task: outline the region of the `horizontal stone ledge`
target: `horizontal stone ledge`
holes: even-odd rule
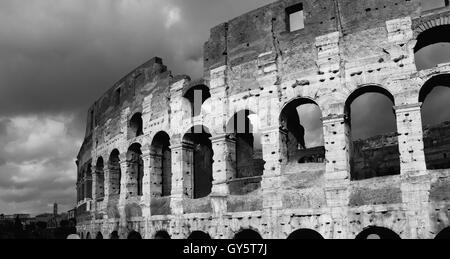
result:
[[[393,107],[395,111],[399,112],[407,112],[416,111],[421,109],[423,103],[415,103],[413,104],[406,104],[398,106],[395,106]]]

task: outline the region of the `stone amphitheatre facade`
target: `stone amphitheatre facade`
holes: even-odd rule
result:
[[[450,42],[450,8],[445,0],[440,8],[424,10],[421,0],[280,0],[212,28],[209,40],[204,44],[204,77],[198,80],[172,74],[159,58],[154,58],[137,68],[118,82],[89,109],[86,136],[77,159],[78,172],[77,191],[77,230],[85,238],[135,237],[184,239],[189,237],[221,239],[261,237],[265,239],[304,238],[349,239],[372,236],[428,239],[447,233],[450,219],[450,122],[428,128],[422,125],[422,104],[435,86],[450,86],[450,63],[441,64],[425,70],[417,70],[414,53],[429,45],[440,42]],[[384,94],[392,103],[393,111],[385,116],[395,117],[397,132],[361,141],[352,140],[351,105],[355,99],[369,93]],[[302,119],[297,111],[303,105],[312,105],[319,109],[323,133],[322,144],[311,147],[302,143],[307,125],[299,126]]]

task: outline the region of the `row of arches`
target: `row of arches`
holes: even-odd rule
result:
[[[213,164],[213,151],[210,132],[206,127],[199,125],[190,129],[182,138],[182,160],[190,166],[184,174],[184,192],[186,196],[196,199],[205,197],[211,194],[213,178],[212,170]],[[116,149],[111,152],[106,166],[103,158],[99,157],[96,164],[97,190],[97,197],[102,200],[105,195],[105,184],[109,185],[109,195],[119,195],[121,191],[121,185],[122,171],[121,162],[126,162],[126,187],[130,196],[143,196],[143,178],[144,172],[141,145],[136,143],[129,147],[126,156],[126,161],[120,161],[120,152]],[[230,121],[227,126],[231,133],[230,136],[235,143],[234,158],[236,173],[233,179],[258,177],[260,181],[264,168],[264,162],[262,156],[261,136],[257,133],[253,133],[252,114],[247,110],[237,113]],[[152,197],[166,197],[171,195],[172,173],[172,151],[170,147],[170,136],[164,132],[159,132],[154,138],[150,147],[151,187]],[[105,169],[109,172],[109,182],[105,183]],[[258,187],[252,187],[250,192]]]
[[[395,103],[394,96],[387,90],[379,86],[370,85],[359,88],[353,92],[345,102],[346,134],[349,140],[350,172],[352,180],[362,180],[377,177],[400,174],[400,159],[397,124],[397,116],[394,110]],[[419,95],[419,101],[422,105],[422,113],[425,161],[428,169],[445,169],[450,168],[450,110],[447,106],[445,96],[450,96],[450,75],[438,75],[430,79],[422,88]],[[299,98],[285,105],[280,117],[280,124],[286,135],[285,142],[288,163],[323,163],[325,159],[325,154],[322,118],[322,113],[316,102],[306,98]]]
[[[358,240],[371,239],[376,239],[397,240],[401,239],[399,235],[393,231],[387,228],[375,226],[372,226],[365,229],[354,238]],[[321,234],[314,230],[308,229],[298,229],[290,234],[287,238],[289,240],[294,240],[298,239],[303,240],[323,240],[324,238]],[[257,231],[250,229],[243,229],[234,235],[233,239],[238,240],[263,240],[262,236]],[[212,240],[211,236],[209,234],[202,231],[194,231],[186,238],[189,240]],[[435,239],[443,239],[445,240],[450,239],[450,227],[443,230],[436,235]],[[171,238],[167,231],[161,230],[154,235],[154,239],[171,239]],[[132,231],[127,234],[127,239],[143,239],[140,233],[136,231]],[[110,239],[119,239],[118,231],[113,231],[110,236]],[[102,232],[97,232],[95,239],[103,239]],[[88,232],[85,239],[91,239],[90,233]]]
[[[128,149],[125,157],[125,161],[121,161],[119,150],[115,149],[112,151],[106,164],[102,156],[98,158],[95,166],[96,170],[96,189],[97,199],[102,200],[105,195],[106,186],[108,187],[109,195],[119,195],[121,192],[121,185],[122,173],[121,162],[126,162],[126,183],[127,195],[134,196],[142,196],[144,193],[143,187],[144,165],[142,147],[139,143],[134,143]],[[152,195],[160,197],[171,196],[171,161],[170,138],[166,132],[161,132],[156,134],[151,145],[150,162],[153,170],[152,181]],[[108,180],[105,177],[105,169],[109,174]]]
[[[394,98],[386,89],[378,86],[365,86],[354,91],[346,102],[347,125],[351,141],[350,154],[351,176],[353,180],[359,180],[382,176],[400,174],[400,159],[398,143],[396,114],[393,110]],[[283,109],[280,116],[281,129],[286,135],[284,142],[288,163],[325,163],[325,152],[321,110],[315,101],[305,98],[298,98],[287,104]],[[234,142],[235,153],[233,158],[236,174],[231,178],[238,179],[258,178],[262,176],[265,162],[263,158],[260,132],[258,132],[258,117],[251,110],[244,110],[236,113],[227,124],[227,131]],[[423,102],[422,112],[424,124],[424,140],[427,169],[441,169],[450,168],[450,127],[433,131],[429,130],[426,122],[450,121],[450,113],[437,119],[427,119],[436,109],[447,110],[444,103],[436,108],[435,102],[443,90],[449,91],[450,83],[450,75],[439,75],[434,77],[425,84],[420,93],[420,102]],[[192,165],[191,171],[185,173],[192,175],[185,179],[185,193],[188,197],[197,198],[205,197],[211,192],[212,180],[213,151],[210,131],[202,125],[191,128],[182,138],[186,162]],[[151,144],[151,171],[152,197],[165,197],[171,195],[172,157],[169,134],[163,132],[156,134]],[[97,180],[96,193],[101,199],[105,194],[105,184],[104,169],[109,170],[109,195],[120,195],[120,183],[122,175],[118,150],[113,150],[106,164],[103,158],[99,157],[95,166]],[[127,187],[131,195],[143,195],[143,182],[144,168],[140,143],[129,146],[126,156],[127,168]],[[257,186],[247,188],[249,192],[259,187]],[[449,138],[441,138],[448,135]]]

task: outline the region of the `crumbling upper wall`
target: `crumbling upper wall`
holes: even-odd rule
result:
[[[205,43],[204,54],[204,59],[205,77],[207,77],[210,70],[227,64],[231,66],[235,66],[255,59],[262,53],[273,51],[277,49],[277,44],[284,45],[294,42],[301,45],[299,47],[305,50],[309,47],[313,47],[315,37],[337,30],[336,13],[335,6],[333,0],[313,1],[283,0],[268,5],[255,10],[215,27],[211,31],[211,35],[209,41]],[[306,10],[305,29],[291,33],[287,31],[286,17],[285,8],[298,3],[303,3],[304,10]],[[314,56],[310,55],[307,59],[313,60]],[[289,49],[286,45],[285,52]]]
[[[162,97],[168,95],[171,77],[171,73],[163,63],[162,58],[155,57],[141,65],[125,76],[116,83],[102,96],[101,96],[89,110],[88,117],[87,131],[86,135],[90,135],[93,128],[99,125],[105,124],[107,120],[112,119],[121,111],[124,106],[138,106],[140,97],[144,97],[152,94],[156,97]],[[154,98],[158,101],[152,103],[152,110],[158,111],[158,109],[161,105],[160,101],[168,98]],[[118,104],[117,102],[117,89],[120,89],[120,96]]]
[[[323,0],[319,1],[309,0],[281,0],[255,10],[212,28],[210,38],[204,45],[204,59],[205,77],[209,77],[209,70],[225,65],[232,67],[254,60],[261,54],[272,51],[285,55],[296,62],[300,59],[304,65],[301,70],[315,65],[316,54],[315,45],[315,38],[332,32],[341,31],[343,36],[375,28],[382,28],[385,32],[386,21],[409,16],[417,19],[422,13],[421,0],[401,0],[397,1],[387,0]],[[288,31],[286,8],[302,2],[305,18],[305,25],[304,29],[292,32]],[[378,41],[372,42],[372,46],[377,46]],[[290,63],[288,59],[284,63]]]

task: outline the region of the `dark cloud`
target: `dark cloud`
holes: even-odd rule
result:
[[[175,73],[192,75],[192,77],[200,77],[202,69],[201,61],[203,44],[209,37],[209,28],[238,15],[243,12],[265,4],[272,0],[249,0],[243,1],[225,0],[195,0],[191,1],[171,0],[140,1],[70,0],[29,1],[25,4],[15,0],[4,0],[0,5],[0,83],[1,87],[0,104],[0,114],[72,111],[76,109],[84,109],[88,106],[117,80],[138,65],[155,56],[161,56]]]

